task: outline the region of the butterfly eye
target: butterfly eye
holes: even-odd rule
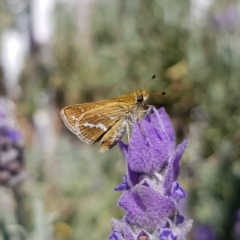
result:
[[[138,102],[142,102],[143,100],[143,95],[139,95],[138,97],[137,95],[137,100]]]

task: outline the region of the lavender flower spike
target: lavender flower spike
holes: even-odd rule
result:
[[[186,193],[177,180],[179,174],[180,164],[180,160],[186,148],[188,141],[186,140],[176,147],[175,142],[175,134],[170,120],[163,107],[158,110],[154,108],[150,108],[149,113],[144,120],[136,123],[133,132],[130,147],[122,142],[118,143],[127,161],[127,173],[124,177],[124,182],[119,185],[115,190],[120,191],[124,191],[117,204],[126,211],[126,215],[120,220],[112,219],[112,226],[113,232],[109,239],[112,240],[184,240],[192,225],[192,220],[186,220],[181,216],[176,207],[179,200],[185,197]]]

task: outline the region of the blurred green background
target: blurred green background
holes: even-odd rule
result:
[[[59,116],[59,109],[71,104],[102,100],[134,91],[142,87],[152,75],[156,74],[157,78],[146,86],[150,92],[166,91],[166,96],[152,96],[148,102],[158,107],[165,107],[174,125],[178,143],[188,136],[190,142],[182,162],[180,182],[189,194],[185,208],[187,216],[194,220],[193,230],[189,235],[189,239],[203,240],[208,239],[240,239],[236,234],[237,222],[236,215],[240,205],[240,25],[240,1],[208,0],[167,0],[140,1],[113,0],[54,0],[0,0],[0,7],[1,60],[0,71],[0,93],[4,103],[5,114],[11,116],[16,126],[24,134],[26,180],[19,187],[12,189],[5,187],[0,188],[6,198],[0,204],[9,203],[0,214],[0,229],[5,229],[8,221],[19,227],[1,234],[0,239],[27,239],[26,235],[20,238],[18,231],[25,231],[29,239],[47,240],[86,239],[92,240],[107,239],[111,232],[110,218],[121,218],[124,213],[116,205],[120,193],[113,190],[122,180],[125,170],[125,160],[117,147],[104,154],[98,154],[99,144],[89,146],[81,142],[65,128]],[[197,236],[198,227],[203,225],[208,227],[214,236],[206,238]]]

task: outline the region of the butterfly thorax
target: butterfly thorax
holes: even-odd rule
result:
[[[139,90],[134,92],[130,94],[123,95],[117,99],[119,100],[117,101],[125,102],[131,105],[138,105],[140,108],[140,106],[144,106],[146,103],[149,97],[149,92],[146,90],[141,90],[141,89]]]

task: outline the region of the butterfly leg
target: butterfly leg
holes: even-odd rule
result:
[[[153,107],[155,106],[151,105],[147,105],[148,107],[148,109],[144,111],[147,113],[146,116],[146,120],[151,120],[151,114],[153,110]]]
[[[144,137],[145,136],[146,138],[146,134],[144,130],[142,124],[142,122],[139,118],[139,124],[141,131]]]
[[[101,145],[99,152],[103,152],[107,151],[117,144],[117,143],[122,137],[124,133],[126,124],[127,124],[126,120],[123,118],[122,118],[106,132],[103,136],[100,141]]]
[[[126,123],[127,136],[128,140],[129,148],[131,148],[130,143],[130,133],[129,122]]]
[[[130,134],[129,123],[127,122],[126,126],[127,132],[128,142],[130,145]]]
[[[142,133],[146,138],[146,135],[142,126],[141,115],[141,113],[145,111],[145,110],[142,111],[141,109],[138,113],[138,117],[139,125]]]

